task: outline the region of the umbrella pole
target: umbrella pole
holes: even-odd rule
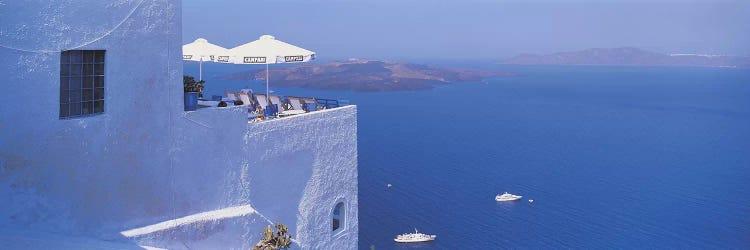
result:
[[[201,57],[199,65],[199,81],[202,81],[202,63],[203,61]]]
[[[266,64],[266,91],[267,103],[270,103],[269,86],[269,77],[270,79],[269,72],[269,64]]]

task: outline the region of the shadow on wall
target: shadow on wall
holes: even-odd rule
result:
[[[312,176],[313,156],[313,152],[309,150],[304,150],[289,154],[285,154],[280,157],[268,159],[262,164],[250,167],[250,201],[258,212],[275,223],[280,223],[288,225],[290,233],[297,235],[297,213],[284,212],[298,207],[304,194],[305,188]],[[274,164],[274,162],[283,162],[284,164]]]

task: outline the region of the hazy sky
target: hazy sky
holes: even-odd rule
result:
[[[211,42],[230,48],[258,38],[261,34],[271,34],[282,40],[318,52],[319,58],[342,59],[353,57],[379,59],[430,58],[457,59],[479,58],[484,59],[504,58],[521,53],[547,53],[598,47],[617,47],[630,46],[666,53],[690,53],[750,55],[750,0],[739,1],[731,0],[687,0],[683,1],[669,0],[644,1],[608,0],[591,1],[577,0],[464,0],[460,1],[420,0],[268,0],[183,0],[183,41],[187,43],[199,37],[207,38]]]

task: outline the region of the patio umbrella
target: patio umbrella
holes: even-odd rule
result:
[[[263,35],[257,40],[230,49],[230,52],[233,57],[233,63],[238,64],[266,64],[266,96],[268,99],[269,93],[269,74],[268,65],[279,63],[291,63],[306,62],[314,59],[316,53],[281,41],[277,40],[272,35]]]
[[[183,60],[197,61],[200,62],[200,71],[199,80],[202,80],[202,64],[204,61],[209,62],[213,62],[230,63],[230,55],[229,50],[220,46],[209,43],[206,39],[198,38],[194,42],[187,44],[183,45]]]

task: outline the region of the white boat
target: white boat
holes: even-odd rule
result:
[[[410,243],[419,242],[434,241],[436,237],[436,235],[430,235],[419,233],[415,227],[415,233],[408,233],[399,235],[393,240],[400,243]]]
[[[503,193],[505,194],[499,195],[501,194],[496,195],[496,201],[513,201],[518,200],[522,198],[522,196],[516,195],[511,194],[507,192]]]

